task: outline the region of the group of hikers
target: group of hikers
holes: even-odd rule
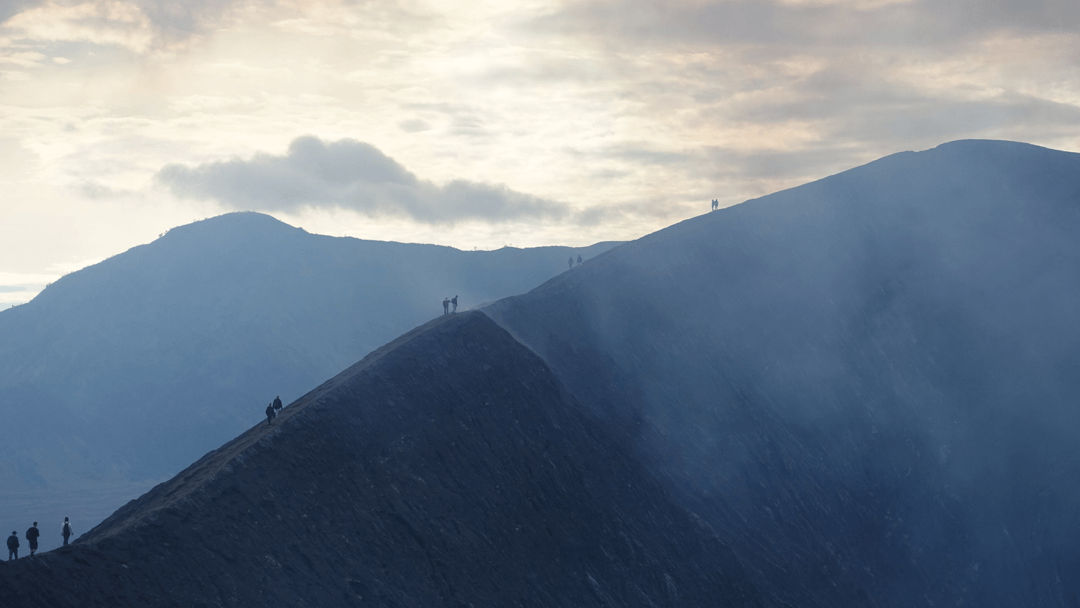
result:
[[[719,202],[718,199],[712,199],[711,202],[711,210],[716,211],[714,210],[718,210],[719,206]]]
[[[458,305],[458,295],[456,295],[451,298],[446,298],[442,301],[443,311],[444,315],[453,313],[457,313],[456,312]]]
[[[574,266],[575,260],[573,256],[571,256],[568,260],[568,268],[572,268]],[[583,259],[582,259],[581,255],[578,255],[576,259],[576,263],[579,265],[583,263]]]
[[[283,408],[283,405],[280,396],[275,396],[274,400],[267,405],[265,412],[267,417],[268,425],[272,425],[273,420]]]
[[[40,534],[38,527],[38,522],[35,521],[30,528],[27,529],[24,535],[28,543],[29,549],[29,555],[33,558],[38,548],[38,541]],[[7,539],[7,545],[9,552],[8,561],[18,559],[18,550],[20,546],[20,542],[16,531],[12,531],[11,535]],[[67,546],[72,533],[69,517],[65,517],[62,525],[61,532],[63,540],[63,546]]]

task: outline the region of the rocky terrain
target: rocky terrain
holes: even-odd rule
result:
[[[603,426],[565,394],[546,366],[480,312],[433,321],[387,345],[286,408],[273,425],[259,424],[119,511],[70,547],[13,563],[0,563],[0,594],[6,606],[587,606],[762,605],[731,553],[702,522],[676,505],[638,461],[630,438]]]

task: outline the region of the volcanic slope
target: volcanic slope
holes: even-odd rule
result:
[[[463,309],[528,290],[565,269],[568,256],[590,257],[613,244],[582,248],[551,247],[481,251],[313,235],[259,213],[234,213],[172,229],[157,240],[61,278],[28,304],[0,312],[0,417],[7,429],[19,429],[0,445],[0,522],[30,517],[24,510],[5,507],[5,500],[25,490],[86,486],[101,481],[161,481],[246,428],[276,394],[290,401],[412,327],[442,313],[441,299],[457,294]],[[34,518],[55,520],[69,514],[87,523],[81,491],[60,512],[42,513],[40,498],[21,501],[38,507]]]
[[[11,606],[547,606],[758,606],[761,599],[745,581],[735,558],[701,522],[673,503],[663,488],[640,467],[628,437],[613,433],[570,399],[541,360],[478,311],[435,320],[385,346],[286,408],[273,426],[261,423],[123,508],[69,547],[0,566],[0,596]]]
[[[1076,312],[1080,289],[1080,155],[1011,142],[962,140],[918,153],[901,153],[822,180],[683,222],[604,254],[522,296],[507,298],[485,310],[543,358],[580,403],[615,426],[637,430],[638,448],[650,470],[730,544],[760,588],[795,606],[1080,606],[1080,528],[1078,520],[1080,465],[1080,327]]]

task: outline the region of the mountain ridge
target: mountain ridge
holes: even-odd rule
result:
[[[432,321],[374,353],[289,406],[274,425],[259,424],[121,510],[69,547],[0,567],[0,594],[22,606],[193,605],[508,605],[537,606],[594,604],[670,606],[725,601],[725,605],[764,606],[761,596],[741,578],[737,560],[708,530],[669,500],[655,481],[642,472],[622,438],[602,428],[569,401],[544,364],[478,311]]]
[[[260,417],[263,406],[277,394],[287,402],[402,332],[441,313],[441,299],[458,294],[463,308],[529,288],[565,269],[570,252],[588,257],[614,244],[576,248],[466,252],[439,246],[400,244],[310,234],[265,215],[240,212],[169,230],[160,238],[58,280],[30,303],[0,313],[0,416],[13,428],[30,429],[0,446],[0,483],[10,491],[0,498],[0,519],[20,517],[14,494],[51,505],[37,517],[45,520],[80,512],[80,495],[63,488],[89,485],[128,493],[131,482],[158,482]],[[83,522],[107,515],[86,513],[78,519]]]

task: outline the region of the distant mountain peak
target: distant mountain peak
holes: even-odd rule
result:
[[[269,235],[307,233],[303,229],[295,227],[267,214],[253,211],[240,211],[227,213],[187,224],[170,229],[163,237],[191,234],[214,235],[252,235],[265,234]]]

